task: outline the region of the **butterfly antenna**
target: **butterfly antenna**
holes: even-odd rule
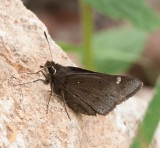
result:
[[[44,30],[44,34],[48,44],[51,56],[51,57],[53,61],[53,56],[50,46],[48,38],[46,32]]]

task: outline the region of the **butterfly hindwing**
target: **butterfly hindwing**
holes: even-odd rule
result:
[[[67,103],[67,105],[75,111],[75,112],[89,115],[96,115],[96,111],[88,104],[81,99],[82,98],[78,96],[77,93],[73,93],[75,92],[71,93],[70,91],[65,90],[64,93],[65,99],[65,103]]]
[[[95,112],[99,114],[105,115],[115,108],[116,105],[119,104],[127,99],[138,91],[141,86],[141,81],[137,80],[134,78],[126,76],[120,76],[104,74],[93,72],[83,70],[84,69],[76,68],[72,68],[77,70],[75,71],[66,76],[64,84],[64,98],[66,102],[71,108],[77,112],[81,112],[82,114],[82,109],[85,114],[95,114]],[[84,72],[83,73],[79,72],[82,70]]]

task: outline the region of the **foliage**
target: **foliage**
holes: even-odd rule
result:
[[[139,59],[140,55],[144,48],[147,38],[148,34],[145,32],[131,28],[118,28],[116,29],[106,30],[96,34],[93,38],[94,59],[96,68],[100,71],[108,73],[118,73],[122,72],[126,70],[138,59]]]
[[[160,25],[160,21],[159,18],[153,10],[146,4],[144,0],[120,0],[122,1],[116,0],[83,0],[87,3],[92,7],[99,11],[100,12],[114,19],[122,19],[127,20],[135,26],[143,30],[145,29],[147,31],[154,30]]]

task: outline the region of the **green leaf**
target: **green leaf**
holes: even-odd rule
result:
[[[102,13],[114,19],[125,19],[129,21],[134,25],[137,27],[150,31],[152,31],[156,29],[160,26],[160,19],[156,14],[147,4],[144,0],[84,0],[84,1],[97,10]]]
[[[93,38],[93,44],[94,54],[95,68],[100,71],[102,72],[111,73],[119,73],[124,71],[128,69],[140,56],[140,55],[144,48],[147,38],[147,33],[142,31],[131,28],[117,28],[119,29],[115,29],[104,31],[100,33],[95,34]]]
[[[160,106],[159,108],[160,102],[160,78],[156,86],[156,91],[154,96],[151,102],[148,107],[146,114],[143,121],[140,126],[138,133],[131,147],[132,148],[149,148],[156,129],[158,125],[160,118]]]

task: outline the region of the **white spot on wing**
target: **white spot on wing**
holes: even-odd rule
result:
[[[121,80],[121,77],[117,77],[117,79],[116,84],[120,84]]]

